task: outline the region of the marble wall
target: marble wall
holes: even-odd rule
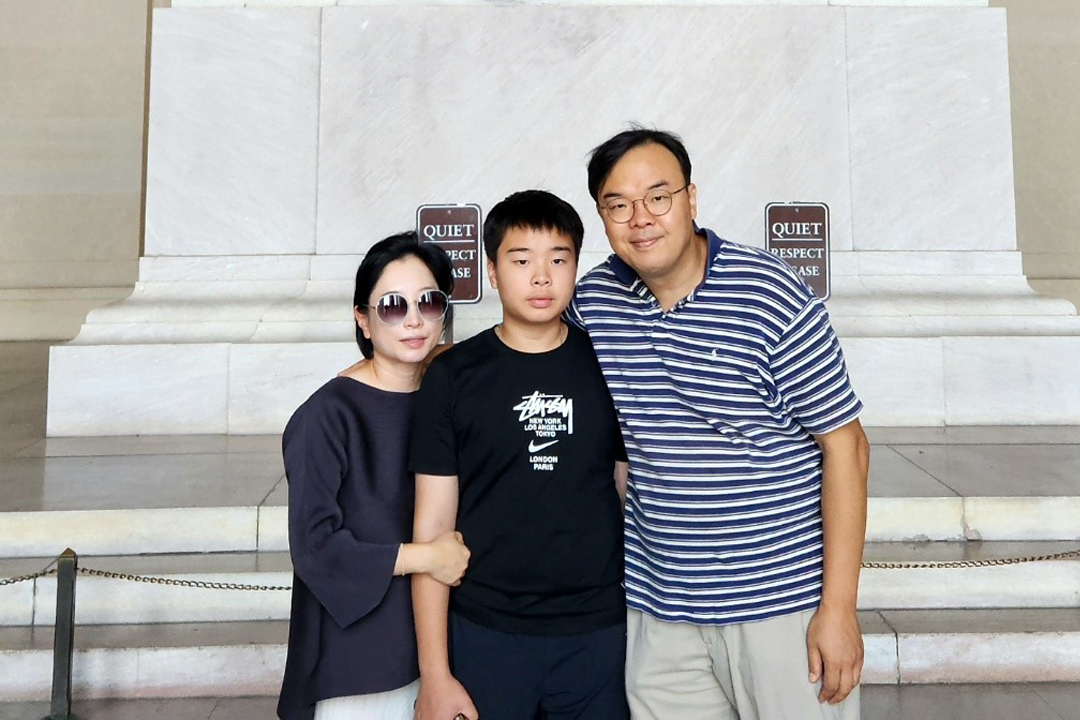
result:
[[[960,9],[927,10],[867,8],[847,11],[848,96],[851,114],[851,195],[856,210],[853,225],[857,250],[921,249],[926,250],[1012,250],[1016,247],[1006,25],[1001,11],[970,12]]]
[[[1015,250],[1005,15],[994,10],[788,7],[625,7],[615,14],[571,7],[421,7],[401,5],[320,9],[159,11],[155,39],[148,178],[147,255],[356,254],[377,238],[411,225],[420,203],[474,201],[487,208],[512,189],[545,187],[569,199],[587,219],[586,251],[606,253],[606,243],[584,186],[584,165],[588,149],[633,121],[680,131],[692,151],[704,223],[741,242],[763,244],[763,205],[777,200],[823,200],[831,206],[833,250]]]
[[[253,10],[157,11],[152,56],[153,77],[150,101],[145,255],[150,256],[195,256],[308,254],[314,252],[316,153],[319,111],[319,57],[320,11],[281,9],[272,12]]]
[[[632,121],[673,129],[687,140],[699,189],[699,222],[738,242],[762,245],[764,205],[785,200],[824,201],[831,207],[835,296],[828,302],[873,424],[940,424],[948,422],[1080,422],[1080,403],[1049,391],[1024,358],[1027,352],[1047,353],[1051,378],[1080,330],[1071,305],[1036,296],[1026,284],[1015,247],[1005,14],[997,8],[824,7],[819,3],[594,7],[476,4],[180,9],[156,11],[150,115],[146,252],[136,293],[126,302],[92,313],[75,343],[53,350],[49,434],[163,432],[275,432],[298,402],[351,356],[350,279],[358,258],[375,240],[413,225],[418,204],[473,201],[487,209],[512,190],[543,186],[576,205],[587,223],[583,269],[605,257],[608,247],[584,182],[588,150]],[[178,402],[163,413],[122,383],[125,377],[153,378],[171,394],[184,394],[184,373],[167,373],[166,366],[185,367],[206,387],[207,403]],[[982,347],[971,337],[1009,337],[996,360],[1011,365],[1017,404],[1002,405],[978,390],[995,382]],[[457,340],[497,321],[499,308],[490,295],[483,304],[459,308]],[[96,367],[103,389],[86,389],[62,376],[76,367]],[[103,403],[114,409],[107,420],[93,420]]]
[[[560,7],[493,7],[476,17],[474,8],[400,6],[157,13],[151,101],[146,253],[152,256],[310,253],[355,254],[380,237],[413,224],[416,205],[428,202],[476,201],[487,208],[513,189],[544,186],[572,201],[589,221],[587,249],[606,253],[606,243],[584,186],[586,151],[630,121],[678,129],[694,152],[707,222],[748,241],[761,243],[763,204],[782,198],[827,198],[832,207],[835,249],[851,248],[845,79],[843,10],[816,8],[626,8],[615,14]],[[317,199],[314,183],[318,128]]]

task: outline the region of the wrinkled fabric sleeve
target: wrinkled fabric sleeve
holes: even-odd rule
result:
[[[344,512],[338,501],[339,491],[349,469],[349,459],[346,455],[345,440],[349,427],[340,409],[309,404],[302,407],[290,421],[283,436],[283,454],[289,493],[289,530],[290,550],[294,571],[342,629],[361,619],[381,603],[391,582],[399,548],[397,543],[382,544],[361,541],[343,525]]]
[[[811,434],[818,435],[832,431],[856,419],[863,408],[850,383],[843,353],[824,306],[817,298],[812,298],[795,316],[788,325],[773,350],[770,363],[771,371],[782,401],[795,419]]]

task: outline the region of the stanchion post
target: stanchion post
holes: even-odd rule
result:
[[[69,547],[59,557],[57,563],[57,585],[52,694],[50,715],[43,720],[79,720],[70,714],[74,633],[76,576],[78,564],[78,555]]]

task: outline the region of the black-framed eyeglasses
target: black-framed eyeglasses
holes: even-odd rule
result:
[[[652,189],[642,198],[634,200],[618,197],[608,199],[601,207],[611,221],[622,224],[630,221],[633,217],[635,204],[640,201],[648,212],[654,216],[662,216],[669,212],[672,206],[672,199],[674,195],[688,188],[688,184],[681,188],[672,192],[661,188]]]
[[[395,326],[403,323],[409,312],[409,300],[402,294],[398,292],[391,292],[383,295],[378,299],[374,306],[378,319],[388,325]],[[418,314],[427,322],[436,322],[442,320],[446,313],[449,303],[448,295],[440,290],[434,289],[423,291],[415,301]]]

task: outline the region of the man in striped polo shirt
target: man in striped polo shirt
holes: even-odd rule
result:
[[[588,166],[589,187],[615,254],[581,279],[569,315],[588,331],[616,406],[631,467],[625,514],[626,589],[628,606],[627,691],[634,720],[858,718],[863,645],[856,617],[857,585],[865,532],[869,447],[857,417],[862,407],[850,386],[841,349],[822,303],[788,266],[767,252],[728,241],[695,224],[697,206],[689,156],[677,135],[634,127],[595,148]]]

